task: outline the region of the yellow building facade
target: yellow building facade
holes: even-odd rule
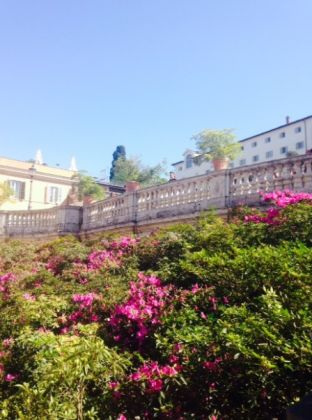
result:
[[[20,210],[45,209],[64,204],[68,204],[75,191],[78,184],[77,171],[51,167],[38,161],[30,162],[16,160],[3,157],[0,157],[0,182],[4,182],[8,184],[11,190],[12,194],[10,198],[0,205],[0,210]]]

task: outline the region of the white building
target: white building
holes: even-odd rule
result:
[[[19,210],[42,209],[50,208],[64,203],[68,203],[69,196],[73,195],[74,191],[78,184],[77,171],[51,167],[43,163],[41,153],[37,152],[35,160],[31,162],[23,161],[0,157],[0,183],[7,183],[12,192],[12,196],[0,206],[0,210]]]
[[[280,126],[245,139],[238,141],[241,145],[241,153],[238,158],[231,162],[231,167],[237,167],[284,158],[288,156],[305,154],[312,149],[312,116],[308,116],[290,123],[289,117],[286,117],[286,124]],[[200,164],[196,164],[195,157],[200,154],[191,150],[187,150],[184,154],[184,160],[172,164],[176,175],[176,179],[180,179],[204,174],[213,170],[211,162],[204,161]]]

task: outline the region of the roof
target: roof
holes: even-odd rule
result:
[[[184,160],[179,161],[174,163],[172,163],[172,165],[176,165],[184,162]]]
[[[274,128],[260,133],[246,138],[238,141],[240,142],[244,142],[253,138],[266,134],[279,129],[286,127],[290,125],[297,124],[302,121],[312,118],[312,115],[309,115],[309,116],[293,121]]]
[[[3,167],[20,170],[24,171],[28,171],[32,167],[36,168],[36,173],[40,173],[50,175],[58,176],[68,178],[72,178],[76,173],[76,172],[60,168],[53,167],[46,165],[38,164],[31,162],[17,160],[4,157],[0,157],[0,166]]]
[[[290,125],[297,124],[308,119],[312,118],[312,115],[310,115],[303,118],[293,121],[290,122],[266,131],[260,133],[246,138],[238,141],[238,143],[244,142],[254,138],[271,132],[276,130],[281,129]],[[183,160],[173,163],[172,162],[172,166],[183,163],[185,161]],[[198,154],[199,157],[202,154]]]

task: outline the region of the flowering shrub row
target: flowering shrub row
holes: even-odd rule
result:
[[[312,246],[312,195],[287,191],[264,194],[262,199],[275,205],[264,212],[244,208],[231,224],[211,216],[203,217],[196,226],[183,225],[142,238],[98,239],[82,242],[69,236],[34,248],[33,244],[5,243],[0,253],[0,418],[128,419],[201,419],[220,420],[249,418],[262,419],[282,416],[287,406],[297,402],[311,389],[312,346],[309,332],[312,324]],[[24,247],[24,258],[20,250]]]

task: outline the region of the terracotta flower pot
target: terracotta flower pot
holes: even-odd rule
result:
[[[136,181],[128,181],[125,186],[126,190],[126,192],[132,192],[136,191],[140,188],[140,184]]]
[[[90,196],[84,196],[83,199],[83,204],[86,205],[90,204],[94,201],[92,197]]]
[[[224,170],[228,168],[229,166],[229,159],[227,158],[222,158],[218,159],[213,159],[212,161],[214,168],[215,171]]]

